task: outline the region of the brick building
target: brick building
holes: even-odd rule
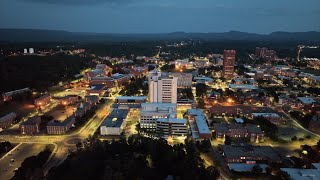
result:
[[[30,117],[29,119],[25,121],[20,124],[19,129],[21,134],[26,134],[31,135],[39,132],[40,130],[39,126],[41,122],[41,120],[39,116],[33,116],[35,117]]]

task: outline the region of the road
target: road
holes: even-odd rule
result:
[[[79,129],[74,131],[69,134],[63,135],[35,135],[31,136],[19,135],[0,135],[0,141],[8,141],[12,143],[34,143],[37,145],[52,144],[57,145],[53,152],[52,156],[48,159],[48,161],[45,165],[45,173],[47,173],[51,168],[60,164],[67,156],[70,150],[75,150],[76,146],[75,145],[79,142],[83,142],[89,135],[93,135],[103,121],[105,117],[109,114],[110,108],[112,101],[109,100],[107,103],[100,105],[100,106],[93,117],[87,121],[85,125]]]
[[[288,114],[284,111],[282,110],[281,112],[285,114],[288,118],[294,122],[296,126],[305,131],[319,138],[320,136],[320,135],[308,130],[308,129],[305,128],[298,122]]]
[[[23,143],[19,144],[8,153],[0,159],[0,179],[7,180],[7,179],[11,179],[14,175],[14,171],[15,169],[20,167],[22,162],[27,158],[31,156],[37,155],[40,152],[46,147],[46,144],[36,144]],[[12,158],[13,160],[14,158],[14,162],[10,162]]]

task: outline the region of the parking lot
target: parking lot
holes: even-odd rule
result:
[[[66,119],[66,118],[70,116],[74,113],[76,109],[76,105],[66,106],[58,105],[58,106],[54,108],[49,112],[44,115],[51,116],[53,116],[54,120],[58,120],[62,121]]]

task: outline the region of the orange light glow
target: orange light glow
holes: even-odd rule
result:
[[[232,103],[234,101],[230,98],[228,98],[227,101],[228,103]]]

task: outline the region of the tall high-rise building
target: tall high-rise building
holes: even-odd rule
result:
[[[29,48],[29,53],[32,54],[34,53],[34,48]]]
[[[235,59],[236,51],[234,50],[224,50],[223,58],[224,56],[223,65],[223,77],[226,78],[233,78],[234,68],[235,63]]]
[[[166,103],[177,103],[177,77],[162,77],[160,72],[154,73],[156,72],[153,72],[149,74],[149,102]]]
[[[261,48],[260,47],[256,47],[255,55],[257,58],[260,57],[261,52]]]
[[[268,50],[268,48],[264,47],[263,48],[257,47],[256,48],[255,57],[258,58],[263,58],[267,60],[275,60],[275,59],[277,55],[276,56],[276,51],[272,50]]]
[[[264,48],[261,48],[260,57],[264,57],[263,58],[265,57],[267,52],[268,52],[268,49],[266,47],[262,47]]]

